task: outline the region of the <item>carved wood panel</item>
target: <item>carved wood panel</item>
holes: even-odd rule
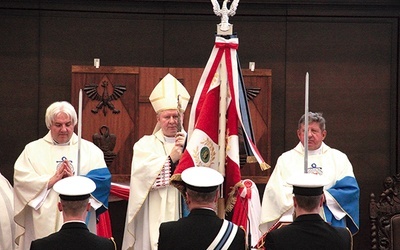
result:
[[[399,218],[400,214],[400,173],[395,175],[386,177],[383,183],[384,190],[378,195],[371,193],[370,196],[370,208],[369,212],[371,225],[371,249],[375,249],[388,250],[397,249],[400,245],[394,245],[394,242],[398,243],[400,235],[398,231],[394,231],[394,228],[398,230],[400,226],[400,222]]]
[[[137,123],[138,117],[137,113],[138,97],[138,85],[139,67],[111,67],[103,66],[97,69],[92,66],[72,66],[72,75],[71,102],[78,111],[79,91],[87,86],[94,84],[98,86],[96,91],[101,97],[107,91],[108,95],[112,94],[116,85],[121,85],[126,86],[126,90],[119,99],[109,101],[113,106],[121,112],[113,113],[109,106],[105,105],[96,113],[93,112],[102,100],[92,100],[85,92],[83,93],[82,122],[82,138],[92,141],[95,134],[101,134],[100,128],[106,125],[109,129],[109,133],[115,135],[116,139],[115,146],[113,150],[116,156],[108,167],[113,176],[113,181],[124,182],[128,182],[129,180],[133,144],[138,136]],[[105,83],[109,84],[105,87],[101,86]]]

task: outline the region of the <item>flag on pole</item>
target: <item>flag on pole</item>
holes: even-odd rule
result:
[[[220,37],[216,37],[216,42],[199,82],[194,98],[189,119],[188,136],[189,139],[185,150],[174,173],[172,180],[180,181],[180,173],[188,167],[197,166],[204,166],[213,168],[221,172],[225,177],[225,171],[218,170],[219,158],[219,147],[218,143],[219,125],[219,112],[221,77],[219,68],[228,66],[220,64],[226,50],[222,45],[229,43],[226,39]],[[238,47],[237,38],[230,42],[234,50]],[[232,72],[232,67],[230,71]]]
[[[171,183],[181,191],[184,190],[180,175],[186,168],[197,166],[211,167],[219,171],[225,177],[223,190],[225,201],[225,208],[226,212],[232,211],[235,206],[240,206],[240,203],[235,203],[238,194],[237,190],[241,185],[241,178],[239,160],[239,146],[238,131],[239,121],[243,127],[241,118],[239,100],[239,76],[237,58],[238,38],[233,36],[228,39],[218,36],[216,36],[215,44],[199,82],[193,101],[189,119],[188,134],[188,141],[187,146],[171,179]],[[219,124],[219,110],[221,99],[226,99],[226,115],[225,124]],[[218,139],[219,132],[223,126],[226,128],[225,141],[226,148],[219,148]],[[227,85],[228,89],[226,98],[220,97],[221,87],[221,81],[227,81]],[[260,164],[266,164],[252,142],[245,133],[246,140],[250,140],[255,150],[253,152]],[[224,169],[219,169],[219,150],[225,150]]]

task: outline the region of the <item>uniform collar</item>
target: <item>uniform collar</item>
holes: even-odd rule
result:
[[[296,217],[295,221],[323,221],[322,217],[318,214],[305,214],[301,215],[297,217]]]

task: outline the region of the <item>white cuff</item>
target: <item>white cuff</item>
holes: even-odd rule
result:
[[[51,190],[46,188],[48,187],[46,184],[46,186],[35,199],[31,200],[28,204],[30,206],[35,210],[37,210],[41,207],[50,191]]]
[[[346,215],[346,214],[339,205],[330,193],[326,191],[324,191],[326,202],[326,204],[329,209],[337,220],[339,220],[343,219]]]

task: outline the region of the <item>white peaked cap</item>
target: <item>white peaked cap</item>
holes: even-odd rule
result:
[[[153,90],[149,97],[149,99],[156,113],[165,110],[173,109],[177,109],[178,105],[178,95],[179,97],[180,106],[182,112],[186,110],[190,97],[189,93],[186,89],[175,77],[168,73],[156,86]]]
[[[61,199],[66,200],[82,200],[88,198],[92,192],[96,189],[95,183],[90,179],[86,177],[82,176],[72,176],[63,179],[55,183],[53,187],[55,192],[59,193]]]
[[[185,182],[187,188],[199,192],[211,192],[217,189],[218,185],[222,184],[224,179],[222,175],[217,171],[211,168],[207,167],[191,167],[184,170],[181,174],[181,178],[183,182]]]
[[[302,173],[304,174],[291,176],[287,181],[288,184],[293,185],[293,193],[295,194],[307,196],[314,196],[319,195],[323,193],[323,187],[328,184],[328,180],[323,176],[318,174],[308,173]]]

